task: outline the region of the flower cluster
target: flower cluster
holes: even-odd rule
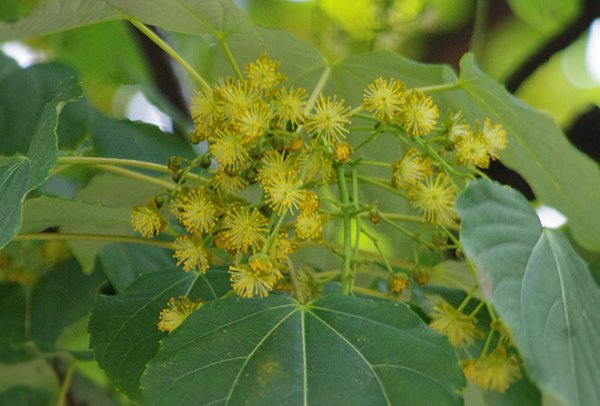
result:
[[[462,113],[450,114],[444,123],[439,123],[440,113],[432,98],[418,89],[406,89],[406,85],[394,79],[387,80],[379,77],[365,89],[363,96],[363,108],[375,116],[382,124],[399,130],[404,134],[397,134],[409,145],[402,158],[392,164],[391,186],[400,189],[407,189],[409,199],[413,206],[421,210],[426,221],[434,224],[449,225],[455,223],[456,215],[453,208],[458,192],[451,176],[461,174],[454,167],[479,168],[488,168],[490,160],[499,159],[499,154],[507,145],[506,133],[499,124],[492,124],[489,118],[485,119],[484,124],[477,123],[477,130],[473,131],[466,122]]]
[[[166,231],[173,237],[174,258],[183,271],[204,273],[216,264],[227,264],[232,291],[244,298],[265,297],[275,290],[292,293],[300,300],[306,295],[315,296],[329,280],[339,280],[346,292],[352,292],[354,272],[369,263],[361,253],[363,235],[372,241],[388,271],[387,294],[396,300],[408,300],[413,290],[430,281],[429,271],[419,266],[418,246],[423,243],[419,235],[394,223],[410,219],[429,229],[432,239],[427,248],[441,252],[449,248],[448,240],[458,243],[448,229],[456,229],[457,216],[453,208],[461,186],[481,173],[507,146],[507,132],[487,118],[471,127],[461,112],[448,112],[445,118],[426,89],[409,88],[399,80],[379,78],[365,88],[361,106],[351,110],[340,97],[322,95],[320,85],[311,93],[297,86],[288,86],[277,62],[264,55],[245,67],[244,74],[237,78],[223,78],[196,93],[190,106],[195,127],[190,140],[206,151],[191,160],[175,156],[168,162],[175,184],[168,192],[134,208],[131,219],[133,229],[145,238],[154,238]],[[497,349],[511,344],[503,338],[496,350],[475,360],[466,360],[463,367],[469,379],[487,388],[503,391],[519,376],[515,358]],[[381,222],[390,223],[413,238],[415,265],[412,270],[394,270],[377,242],[377,237],[360,221],[365,215],[376,226]],[[468,315],[446,303],[434,307],[430,327],[446,335],[455,347],[470,346],[483,335],[477,328],[475,313]],[[322,273],[306,267],[295,272],[293,254],[308,241],[326,248],[343,258],[342,269]],[[365,202],[359,190],[363,181],[404,198],[421,213],[421,217],[379,211],[376,201]],[[383,132],[392,135],[404,144],[403,153],[393,162],[371,161],[360,149]],[[182,297],[172,299],[161,313],[158,328],[171,333],[202,303]],[[364,165],[384,166],[391,171],[391,181],[357,174]],[[324,239],[324,227],[331,218],[344,229],[336,237]],[[354,115],[372,123],[372,127],[350,127]],[[357,142],[354,131],[370,130],[371,134]]]

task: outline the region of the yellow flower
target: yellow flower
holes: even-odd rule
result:
[[[289,120],[294,126],[299,126],[304,121],[304,112],[307,102],[307,95],[305,89],[292,87],[288,89],[282,88],[275,94],[273,102],[273,115],[277,118],[279,127],[283,127]]]
[[[464,137],[469,136],[472,132],[470,126],[465,121],[464,116],[462,111],[460,111],[451,116],[447,129],[447,134],[448,138],[451,142],[455,144]]]
[[[280,62],[271,60],[266,54],[262,54],[254,63],[247,64],[245,68],[248,81],[252,86],[262,91],[266,94],[270,94],[275,87],[285,80],[285,76],[278,71]]]
[[[161,311],[158,324],[158,330],[166,332],[171,332],[181,325],[190,314],[203,305],[202,301],[191,301],[187,296],[182,296],[178,299],[172,296],[169,300],[166,307]]]
[[[182,268],[187,272],[193,270],[197,270],[201,273],[205,273],[209,267],[206,252],[201,241],[195,241],[188,236],[178,236],[174,243],[174,252],[173,256],[177,261],[178,266],[183,264]]]
[[[392,185],[397,188],[404,189],[417,184],[432,174],[433,170],[432,166],[429,160],[422,157],[420,153],[414,148],[409,148],[406,152],[402,160],[395,162],[392,166]]]
[[[477,359],[471,359],[463,361],[462,366],[467,379],[485,390],[493,390],[501,393],[506,391],[510,386],[521,378],[522,374],[518,360],[514,355],[508,356],[504,347],[499,346],[492,352]]]
[[[288,259],[290,255],[296,251],[296,247],[289,238],[287,232],[280,232],[275,238],[272,243],[269,249],[269,256],[274,260],[280,262],[284,262]]]
[[[252,298],[255,294],[262,298],[267,296],[277,281],[277,275],[273,272],[261,272],[251,268],[249,265],[236,265],[234,266],[230,266],[229,271],[231,276],[230,278],[233,290],[240,296],[247,298]]]
[[[442,334],[446,335],[453,346],[458,347],[464,343],[468,346],[472,346],[475,337],[478,333],[474,322],[474,318],[464,314],[445,302],[440,305],[434,307],[434,313],[431,315],[432,319],[429,326]]]
[[[408,196],[413,206],[418,208],[423,211],[425,221],[435,224],[441,224],[446,225],[453,224],[455,216],[454,206],[457,196],[457,191],[450,177],[444,174],[438,174],[437,176],[428,178],[423,182],[421,182],[409,190]]]
[[[413,89],[405,92],[403,99],[403,105],[399,117],[401,123],[408,135],[422,136],[428,134],[435,126],[439,117],[439,112],[431,97],[418,90]]]
[[[267,131],[270,121],[270,112],[268,106],[262,101],[251,106],[246,110],[238,115],[235,120],[234,126],[240,134],[239,139],[246,145],[250,145]]]
[[[226,82],[220,85],[219,89],[221,96],[221,107],[226,119],[230,121],[235,119],[239,115],[245,112],[252,106],[261,100],[257,91],[246,82]]]
[[[298,177],[296,172],[288,171],[290,172],[281,173],[271,178],[265,188],[265,190],[269,206],[281,214],[289,209],[293,210],[299,207],[302,197],[302,182]]]
[[[491,158],[495,160],[499,158],[499,152],[503,150],[507,147],[508,141],[507,137],[506,132],[500,124],[496,124],[492,125],[490,119],[486,118],[484,122],[483,129],[480,129],[487,144],[488,152]]]
[[[177,205],[179,221],[183,224],[190,233],[203,232],[210,232],[216,223],[216,207],[210,200],[202,189],[194,189],[180,199]]]
[[[263,186],[267,185],[278,175],[284,173],[295,171],[297,170],[297,163],[290,155],[286,156],[276,151],[273,150],[266,152],[261,161],[262,166],[258,171],[258,176]]]
[[[216,189],[225,193],[229,193],[234,194],[245,188],[247,186],[247,182],[240,176],[235,174],[229,174],[221,168],[212,171],[211,185]]]
[[[219,131],[211,140],[210,151],[215,160],[226,170],[237,170],[245,165],[249,158],[248,152],[242,141],[240,136],[232,133]]]
[[[381,121],[386,123],[394,119],[400,111],[402,102],[403,93],[405,89],[404,84],[392,78],[389,82],[380,77],[375,82],[368,85],[363,94],[363,108],[371,113]]]
[[[332,144],[344,138],[349,131],[344,126],[350,123],[350,119],[349,108],[344,107],[343,101],[337,100],[337,96],[325,98],[321,95],[308,115],[304,124],[307,131],[323,139],[327,143]]]
[[[333,161],[330,156],[323,151],[308,149],[301,157],[301,169],[305,174],[305,183],[309,183],[313,182],[318,186],[327,185],[335,175],[333,167]]]
[[[312,240],[317,239],[321,237],[323,225],[321,217],[316,213],[309,213],[301,212],[296,219],[295,228],[296,237],[301,240]]]
[[[353,150],[352,146],[349,143],[345,142],[339,142],[335,144],[334,151],[334,157],[337,161],[342,162],[347,162],[352,154]]]
[[[465,166],[470,167],[476,166],[482,168],[489,168],[490,157],[488,154],[488,149],[485,138],[480,134],[471,134],[461,138],[455,146],[458,163]]]
[[[388,282],[388,289],[391,293],[398,294],[402,294],[403,290],[407,288],[409,284],[409,278],[404,274],[397,274],[390,278]]]
[[[266,238],[268,221],[256,208],[240,207],[233,207],[225,217],[223,225],[226,230],[227,236],[233,246],[240,251],[245,252],[250,248],[255,251],[263,244]]]
[[[151,204],[147,205],[142,205],[134,206],[132,210],[131,223],[133,230],[139,233],[143,238],[151,238],[158,235],[165,225],[166,223],[159,213],[155,205]]]
[[[203,89],[195,94],[192,100],[190,110],[195,125],[200,129],[199,133],[203,134],[198,141],[204,140],[207,135],[207,132],[210,130],[220,121],[221,111],[217,98],[212,89]]]
[[[318,211],[320,206],[320,200],[318,195],[314,192],[307,189],[303,189],[302,203],[300,208],[303,213],[314,213]]]

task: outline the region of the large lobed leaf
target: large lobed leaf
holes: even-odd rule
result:
[[[444,337],[427,328],[423,322],[403,304],[354,298],[335,294],[322,297],[304,306],[287,297],[273,296],[260,300],[229,299],[212,302],[193,314],[181,327],[164,339],[157,355],[150,363],[141,381],[147,404],[200,404],[223,405],[253,404],[270,405],[317,405],[340,404],[348,405],[417,404],[452,405],[462,403],[460,392],[464,382],[457,355]]]
[[[593,280],[585,264],[562,234],[552,230],[542,229],[536,215],[524,197],[515,191],[491,182],[481,180],[472,182],[457,202],[457,209],[462,218],[461,239],[467,256],[473,260],[480,274],[483,291],[511,330],[526,367],[532,378],[542,389],[552,394],[568,405],[588,405],[600,403],[600,354],[597,350],[600,346],[600,290]]]
[[[0,249],[15,236],[21,226],[22,204],[27,194],[45,181],[49,175],[51,169],[55,166],[57,159],[57,140],[56,129],[60,112],[65,104],[76,99],[81,96],[81,89],[73,78],[63,83],[57,95],[46,105],[39,118],[32,141],[26,156],[17,156],[0,168],[0,195],[3,199],[0,203]]]
[[[90,346],[94,351],[97,361],[118,388],[124,391],[133,399],[140,399],[139,379],[147,363],[155,354],[158,349],[159,342],[166,334],[158,330],[157,325],[160,312],[167,304],[170,297],[178,297],[187,293],[193,300],[200,299],[207,301],[216,299],[230,289],[225,270],[216,268],[196,278],[194,273],[186,273],[175,269],[142,275],[122,293],[112,296],[100,296],[93,310],[89,326],[91,337]]]

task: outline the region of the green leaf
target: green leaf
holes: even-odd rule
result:
[[[116,386],[126,392],[133,399],[140,399],[139,379],[147,363],[155,354],[158,349],[159,341],[166,334],[157,330],[157,324],[161,310],[166,307],[169,298],[179,296],[189,292],[190,299],[215,300],[230,289],[225,269],[213,268],[205,275],[201,275],[196,279],[194,273],[185,273],[179,270],[142,275],[122,293],[114,296],[100,296],[94,308],[89,327],[91,335],[90,346],[94,351],[98,362],[112,380]]]
[[[55,166],[57,158],[57,141],[56,130],[60,111],[65,104],[81,96],[81,91],[78,85],[73,79],[63,84],[60,92],[45,107],[38,122],[27,156],[14,158],[12,161],[0,168],[0,194],[3,198],[0,207],[0,249],[15,236],[21,226],[21,214],[22,204],[28,192],[42,184],[47,178],[51,169]]]
[[[136,279],[143,274],[158,272],[162,272],[166,269],[175,268],[175,260],[173,259],[171,251],[148,246],[127,244],[110,244],[105,247],[99,255],[99,260],[108,280],[118,293],[123,291]]]
[[[31,294],[31,321],[31,328],[30,337],[43,349],[52,350],[56,341],[66,328],[90,312],[99,288],[105,279],[101,272],[96,272],[91,275],[85,275],[77,263],[72,260],[61,264],[51,271],[42,276],[37,283]]]
[[[0,138],[0,154],[11,155],[17,153],[26,153],[34,136],[38,122],[48,101],[53,99],[61,90],[62,86],[77,77],[77,73],[72,69],[59,63],[42,63],[23,69],[8,69],[5,75],[0,75],[0,133],[11,135]],[[85,134],[86,130],[81,123],[87,119],[85,100],[81,100],[66,107],[61,113],[61,117],[57,132],[59,148],[74,148],[80,143]]]
[[[508,133],[508,148],[501,155],[502,163],[521,174],[532,188],[537,198],[545,204],[557,209],[567,217],[574,237],[581,245],[591,250],[600,250],[600,217],[597,213],[600,202],[600,171],[597,164],[570,144],[566,137],[550,117],[529,107],[511,95],[499,84],[483,74],[476,65],[473,56],[468,54],[461,61],[461,75],[458,84],[468,97],[455,97],[453,107],[462,109],[468,117],[482,119],[488,115],[493,122],[502,124]],[[557,165],[557,162],[568,162],[568,165]]]
[[[33,233],[41,232],[48,228],[54,228],[63,233],[74,233],[112,235],[120,236],[125,235],[134,235],[130,223],[131,207],[112,207],[80,201],[46,197],[37,198],[27,200],[24,205],[24,216],[22,232]],[[69,240],[68,244],[84,269],[84,273],[91,273],[96,255],[110,242]]]
[[[90,311],[100,285],[104,280],[103,274],[97,272],[92,275],[84,275],[76,262],[72,261],[59,263],[38,279],[29,291],[25,286],[13,284],[0,284],[0,359],[13,359],[23,353],[23,344],[32,340],[36,343],[37,347],[43,351],[53,351],[57,339],[67,327],[85,315]]]
[[[98,112],[93,112],[91,122],[91,141],[95,154],[98,156],[148,161],[162,164],[166,164],[171,156],[175,155],[190,158],[195,156],[190,144],[181,138],[163,132],[153,125],[109,118]]]
[[[0,41],[38,36],[91,24],[125,17],[103,0],[88,0],[84,1],[76,0],[43,0],[30,14],[15,22],[0,22]]]
[[[348,405],[389,404],[461,404],[460,390],[465,384],[456,354],[445,338],[429,329],[407,306],[399,303],[354,298],[333,294],[318,299],[304,306],[287,297],[271,296],[262,300],[229,299],[212,302],[191,315],[184,324],[164,339],[157,355],[150,363],[141,381],[147,404],[254,404],[269,405],[292,404],[317,405],[341,404]]]
[[[20,385],[12,387],[6,391],[0,392],[0,404],[5,405],[41,406],[45,406],[51,403],[51,395],[46,392],[26,386]]]
[[[18,348],[25,338],[25,310],[26,292],[23,286],[12,283],[0,283],[0,360],[9,359],[13,357],[14,353],[18,351]]]
[[[587,405],[600,403],[600,388],[594,383],[600,381],[600,354],[596,350],[600,345],[600,290],[593,280],[587,268],[563,235],[555,231],[542,229],[535,213],[524,197],[515,191],[487,181],[473,181],[457,201],[457,209],[462,218],[461,239],[467,256],[472,259],[480,274],[482,290],[511,330],[531,378],[543,389],[569,405]]]
[[[507,0],[508,3],[514,13],[523,20],[536,28],[547,32],[555,30],[576,17],[581,10],[582,0]]]

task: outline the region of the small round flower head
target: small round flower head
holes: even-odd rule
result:
[[[256,208],[242,207],[233,207],[225,217],[223,225],[226,230],[227,237],[232,245],[239,251],[245,252],[251,248],[254,252],[263,244],[266,238],[268,221]]]
[[[143,238],[151,238],[158,235],[165,225],[165,222],[154,204],[149,204],[147,205],[139,205],[133,207],[131,217],[131,223],[133,230],[139,233]]]
[[[301,212],[296,219],[295,227],[295,231],[296,237],[300,240],[315,240],[320,238],[322,234],[323,226],[322,220],[320,216],[316,213],[309,213]]]
[[[474,338],[478,333],[474,322],[474,318],[464,314],[444,301],[440,306],[435,306],[433,314],[431,315],[432,319],[429,326],[435,330],[447,336],[451,344],[456,347],[460,347],[463,343],[469,346],[473,344]]]
[[[274,150],[266,152],[261,161],[261,167],[258,172],[259,179],[264,187],[267,185],[277,176],[284,173],[297,171],[297,163],[291,156],[287,156]]]
[[[352,146],[349,143],[345,142],[339,142],[335,144],[334,149],[334,159],[339,162],[347,162],[352,154],[353,150]]]
[[[453,224],[455,216],[454,206],[457,195],[456,189],[450,177],[444,174],[438,174],[437,176],[428,178],[423,182],[418,183],[417,185],[410,189],[408,194],[411,204],[423,211],[424,219],[429,223],[446,225]]]
[[[389,279],[388,284],[388,290],[392,293],[399,295],[408,287],[409,281],[408,277],[404,274],[397,274]]]
[[[326,98],[320,95],[312,110],[307,116],[304,124],[307,131],[321,138],[328,143],[332,144],[344,138],[349,131],[344,125],[351,123],[349,109],[345,107],[342,100],[337,100],[336,96]]]
[[[246,164],[249,158],[248,151],[244,145],[239,135],[233,133],[220,131],[211,139],[210,148],[210,152],[219,165],[228,170],[237,170]]]
[[[381,77],[372,82],[364,91],[363,96],[363,108],[370,112],[382,122],[386,123],[392,120],[397,116],[401,109],[402,99],[405,88],[404,84],[392,78],[389,82]]]
[[[187,296],[182,296],[179,298],[171,297],[168,302],[166,307],[161,311],[158,324],[158,330],[166,332],[171,332],[181,325],[192,312],[202,306],[202,301],[191,301]]]
[[[221,168],[212,171],[211,185],[217,190],[226,193],[234,194],[240,191],[246,187],[247,183],[241,176],[234,174],[230,174],[225,171]]]
[[[455,144],[461,139],[471,134],[471,129],[469,125],[465,121],[464,116],[461,110],[450,117],[449,122],[447,128],[447,134],[448,138],[451,142]]]
[[[267,131],[271,118],[269,108],[263,101],[252,105],[246,110],[238,115],[235,120],[234,125],[236,129],[240,134],[240,140],[246,145],[250,145]]]
[[[206,195],[202,189],[193,189],[179,200],[177,207],[178,211],[178,218],[181,223],[190,233],[203,232],[210,232],[216,223],[216,207]]]
[[[246,298],[251,298],[256,295],[260,296],[262,298],[267,296],[277,281],[277,275],[273,272],[260,272],[253,269],[248,265],[236,265],[234,266],[230,266],[229,271],[233,290],[240,296]]]
[[[221,98],[221,108],[225,117],[229,121],[233,120],[238,116],[260,101],[260,96],[253,87],[249,86],[247,82],[226,82],[219,87]]]
[[[304,189],[303,191],[301,207],[300,208],[303,213],[315,213],[319,210],[320,204],[320,200],[318,195],[314,192],[307,189]]]
[[[190,236],[178,236],[174,243],[174,252],[173,256],[177,261],[178,266],[182,265],[183,270],[187,272],[196,270],[201,273],[205,273],[209,267],[206,252],[201,241],[194,241]]]
[[[409,148],[402,159],[396,162],[392,166],[392,185],[397,188],[404,189],[417,184],[432,174],[433,170],[432,166],[429,160],[425,158],[414,148]]]
[[[471,134],[461,138],[455,146],[458,163],[464,166],[472,167],[489,168],[490,159],[485,138],[480,134]]]
[[[422,136],[427,134],[432,131],[436,124],[439,117],[439,111],[432,98],[426,95],[422,92],[418,90],[413,89],[405,92],[403,99],[403,105],[399,117],[401,123],[408,134],[416,136]]]
[[[282,82],[285,80],[285,76],[278,71],[280,63],[280,61],[274,61],[265,54],[263,54],[253,63],[246,65],[245,69],[248,82],[254,87],[268,95]]]
[[[296,172],[288,171],[290,172],[281,173],[270,179],[265,187],[265,190],[269,206],[281,214],[285,212],[289,209],[293,210],[299,207],[302,199],[302,182],[298,177]]]
[[[309,183],[313,182],[318,186],[326,185],[331,181],[335,174],[333,167],[333,161],[330,156],[321,150],[314,150],[308,149],[308,152],[302,155],[301,160],[301,169],[305,174],[305,183]]]
[[[280,232],[275,238],[272,243],[269,249],[269,256],[275,261],[280,262],[284,262],[288,259],[290,255],[296,251],[296,247],[289,238],[287,232]]]
[[[276,93],[272,104],[274,117],[277,118],[277,123],[281,128],[289,121],[295,126],[299,126],[304,121],[304,112],[307,102],[307,94],[305,90],[301,88],[290,87],[289,89],[283,88]]]
[[[501,393],[505,392],[509,387],[521,378],[522,374],[518,359],[513,355],[509,356],[504,348],[500,346],[489,354],[476,359],[465,360],[462,364],[465,376],[470,381],[486,390],[490,389]]]
[[[212,89],[202,89],[193,96],[190,109],[193,121],[196,126],[204,130],[209,130],[215,127],[219,121],[221,116],[221,110],[216,95]],[[203,135],[207,133],[202,130]],[[204,140],[204,137],[198,141]]]
[[[228,235],[228,233],[225,229],[225,231],[221,231],[216,234],[213,241],[215,247],[223,249],[231,253],[237,251],[237,247],[232,243]]]
[[[485,139],[490,157],[494,160],[499,159],[499,152],[503,150],[507,147],[508,141],[507,137],[506,132],[500,124],[496,124],[492,125],[490,119],[486,118],[483,127],[480,131]]]

